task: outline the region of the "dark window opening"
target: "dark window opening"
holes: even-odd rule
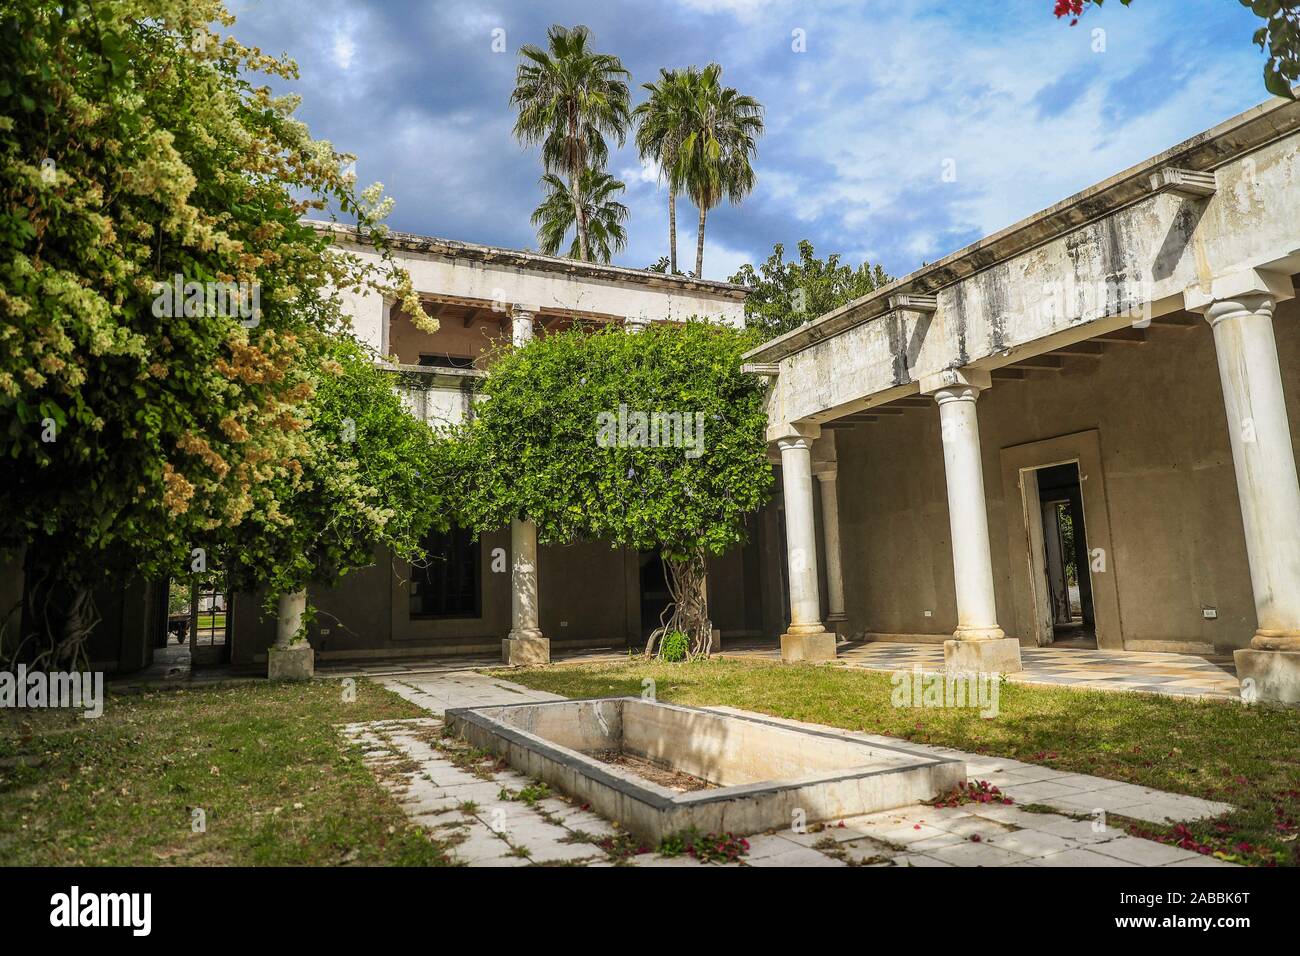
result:
[[[419,357],[419,366],[426,367],[464,369],[473,368],[474,358],[466,356],[456,356],[445,354],[431,354],[421,353]]]
[[[446,531],[434,531],[427,536],[424,543],[426,557],[421,566],[413,566],[411,570],[409,610],[411,617],[459,617],[472,618],[481,616],[480,545],[475,535],[466,530],[455,528]]]

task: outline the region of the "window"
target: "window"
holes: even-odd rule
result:
[[[419,366],[426,367],[461,369],[473,367],[474,359],[469,356],[455,356],[447,354],[433,354],[421,353],[419,357]]]
[[[427,556],[423,567],[411,567],[409,612],[411,617],[481,617],[480,547],[477,538],[467,530],[453,528],[446,532],[434,531],[425,538],[424,545]]]

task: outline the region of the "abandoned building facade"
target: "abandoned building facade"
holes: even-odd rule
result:
[[[828,660],[843,640],[944,643],[950,669],[1007,672],[1020,668],[1020,648],[1075,641],[1107,650],[1235,654],[1238,672],[1265,699],[1300,702],[1300,493],[1294,448],[1300,415],[1300,335],[1293,279],[1300,270],[1300,105],[1276,99],[751,351],[746,370],[767,382],[769,454],[780,475],[772,503],[752,517],[748,543],[709,565],[709,606],[722,641],[779,642],[785,660]],[[512,663],[541,661],[566,648],[636,645],[656,622],[667,596],[659,558],[593,543],[540,548],[528,522],[476,538],[454,530],[428,542],[438,560],[415,570],[386,553],[332,591],[311,592],[320,612],[309,633],[318,660],[374,660],[492,653]],[[397,233],[393,250],[441,326],[430,335],[377,294],[349,299],[357,333],[386,357],[411,413],[437,426],[472,413],[479,355],[495,341],[520,343],[574,323],[743,322],[746,289],[730,285]],[[276,633],[259,597],[234,595],[225,653],[236,665],[259,666]],[[322,226],[352,252],[374,254],[347,228]]]

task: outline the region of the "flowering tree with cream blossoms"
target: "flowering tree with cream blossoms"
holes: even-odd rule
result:
[[[0,12],[0,550],[22,557],[25,583],[20,632],[6,629],[8,653],[46,667],[75,661],[97,619],[92,589],[133,576],[157,578],[190,568],[230,530],[286,512],[294,476],[313,455],[310,413],[326,337],[347,326],[338,291],[366,285],[381,289],[430,328],[406,277],[388,258],[377,268],[330,249],[326,238],[301,221],[305,212],[331,205],[372,231],[383,250],[379,193],[357,194],[346,155],[315,139],[293,116],[296,100],[274,96],[258,75],[293,78],[297,68],[223,34],[234,22],[218,0],[122,0],[112,3],[9,0]]]

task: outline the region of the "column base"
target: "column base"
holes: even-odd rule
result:
[[[550,663],[550,641],[542,636],[521,636],[502,639],[502,662],[509,666],[524,666]]]
[[[836,614],[832,613],[826,618],[825,625],[828,631],[832,631],[838,635],[842,635],[845,629],[847,618],[847,614]]]
[[[1250,649],[1264,651],[1300,652],[1300,632],[1291,631],[1257,630],[1251,641]]]
[[[1233,653],[1238,677],[1242,684],[1242,701],[1295,706],[1300,705],[1300,652],[1247,649],[1238,649]]]
[[[945,671],[950,674],[1002,674],[1018,672],[1022,669],[1019,641],[1010,638],[990,639],[971,639],[964,638],[944,641]]]
[[[824,631],[819,633],[804,634],[800,633],[785,633],[780,636],[781,656],[783,662],[819,661],[834,660],[836,656],[836,639],[833,632]]]
[[[267,651],[268,680],[287,680],[296,681],[309,680],[314,677],[314,650],[310,644],[304,641],[286,647],[272,646]]]

